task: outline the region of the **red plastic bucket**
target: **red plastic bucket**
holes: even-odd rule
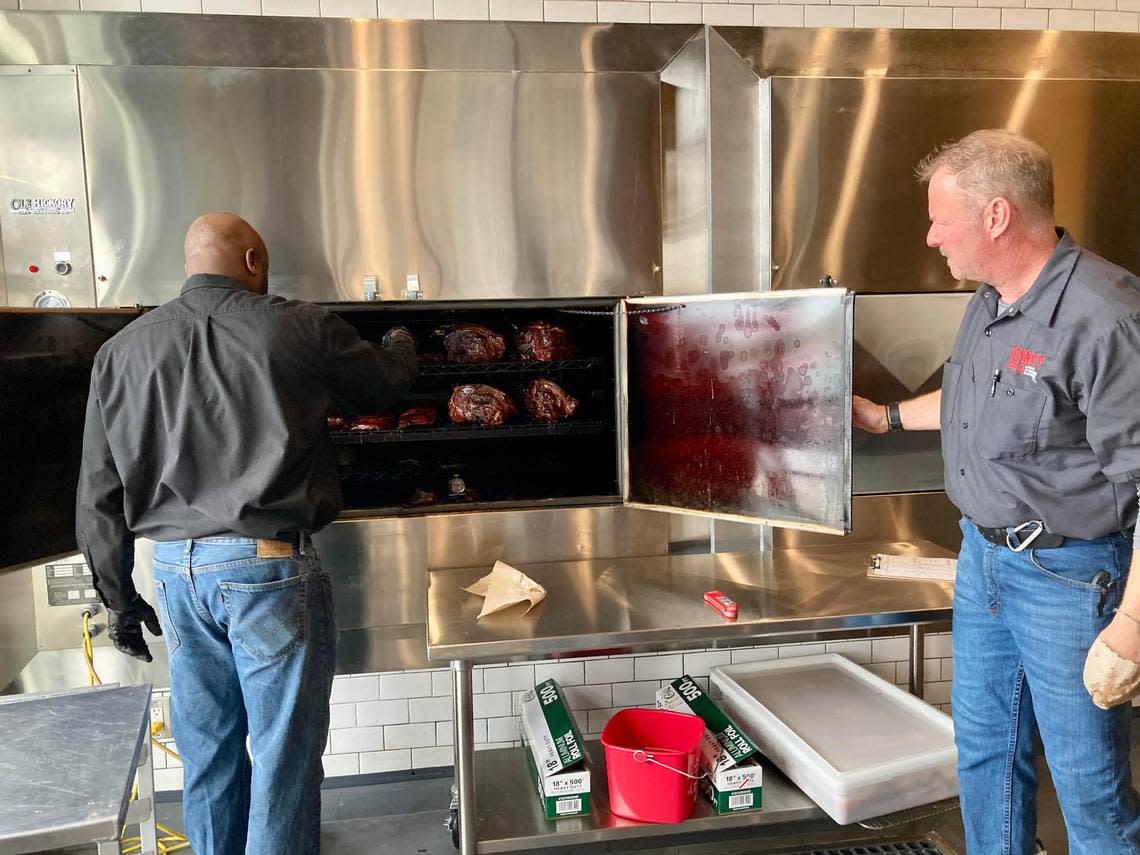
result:
[[[638,821],[671,823],[686,820],[694,809],[698,779],[698,748],[705,726],[703,720],[697,716],[661,710],[629,709],[617,712],[604,727],[601,738],[604,747],[611,813]]]

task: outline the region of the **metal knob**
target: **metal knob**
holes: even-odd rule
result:
[[[56,272],[60,275],[67,275],[72,272],[72,266],[70,262],[64,261],[57,261],[54,266]]]
[[[50,290],[46,290],[39,293],[33,298],[32,303],[33,307],[38,308],[66,308],[70,307],[70,303],[67,297],[58,291]]]

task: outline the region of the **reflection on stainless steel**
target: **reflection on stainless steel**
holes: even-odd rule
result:
[[[429,518],[427,532],[428,566],[439,569],[491,565],[498,559],[522,564],[601,557],[658,555],[664,552],[667,517],[658,513],[621,508],[600,508],[445,516]]]
[[[771,88],[772,259],[774,288],[800,288],[827,270],[859,293],[971,289],[951,278],[941,257],[925,246],[926,214],[925,192],[913,179],[913,168],[933,147],[980,127],[1009,127],[1028,134],[1049,149],[1056,166],[1058,220],[1069,227],[1085,245],[1130,269],[1140,268],[1140,247],[1129,237],[1140,229],[1140,211],[1115,188],[1127,186],[1134,139],[1140,131],[1140,110],[1136,110],[1140,37],[1122,34],[719,28],[715,30]],[[1060,125],[1052,118],[1062,113],[1071,119]]]
[[[442,515],[415,519],[377,519],[335,523],[316,535],[315,540],[323,565],[332,578],[337,620],[341,631],[337,656],[337,673],[356,673],[428,666],[424,640],[426,567],[489,567],[497,560],[505,560],[525,570],[530,564],[593,557],[660,556],[666,549],[666,515],[623,508],[584,508],[576,509]]]
[[[1111,33],[914,30],[715,27],[717,33],[762,77],[779,76],[845,77],[859,79],[869,71],[878,76],[906,78],[1020,79],[1029,75],[1044,78],[1083,78],[1091,80],[1136,79],[1137,73],[1137,35]]]
[[[849,525],[849,493],[846,482],[850,404],[849,344],[851,329],[851,297],[842,291],[819,291],[684,299],[684,303],[654,299],[628,301],[631,307],[667,307],[671,310],[627,316],[628,365],[628,500],[633,505],[711,514],[737,519],[843,532]]]
[[[1140,248],[1132,236],[1140,230],[1140,210],[1115,189],[1128,184],[1135,137],[1140,134],[1140,83],[1133,81],[1043,80],[994,80],[865,78],[856,80],[797,77],[772,80],[772,170],[776,176],[772,238],[775,288],[796,288],[827,270],[859,293],[974,289],[972,284],[953,280],[942,257],[926,245],[927,218],[925,189],[912,178],[915,165],[934,147],[977,128],[1014,125],[1049,149],[1055,163],[1057,216],[1087,247],[1130,269],[1140,269]],[[1062,112],[1074,119],[1060,127],[1052,118]],[[1132,72],[1140,77],[1140,63]]]
[[[426,535],[428,520],[420,518],[362,521],[335,524],[318,533],[314,539],[322,564],[331,577],[338,626],[342,631],[376,627],[395,627],[422,622],[424,616],[422,593],[427,556]]]
[[[341,631],[338,636],[335,669],[337,674],[357,674],[431,667],[426,657],[425,624],[422,619],[418,622],[402,625],[381,625]]]
[[[952,554],[932,543],[868,541],[759,553],[731,553],[603,560],[533,565],[526,572],[548,590],[548,599],[524,616],[510,610],[476,621],[481,600],[460,589],[478,576],[479,568],[429,571],[428,602],[428,656],[434,663],[447,660],[502,661],[510,657],[532,657],[574,652],[612,651],[677,642],[694,644],[772,634],[887,626],[945,620],[950,616],[951,586],[939,583],[871,580],[866,575],[867,557],[874,552],[942,557]],[[722,590],[739,604],[739,618],[734,624],[723,621],[702,603],[702,593],[711,589]]]
[[[364,275],[378,276],[383,299],[401,298],[407,273],[416,273],[425,299],[659,293],[661,263],[659,85],[655,74],[543,74],[122,67],[81,69],[84,139],[93,209],[92,232],[100,305],[156,304],[170,298],[181,285],[181,229],[204,209],[240,210],[266,237],[272,251],[271,290],[289,298],[359,300]],[[469,141],[457,156],[456,134]],[[322,118],[298,123],[298,115]]]
[[[770,288],[769,202],[766,136],[756,131],[766,122],[761,104],[761,80],[714,31],[710,31],[707,47],[709,80],[714,82],[709,91],[708,171],[709,191],[709,291],[713,293],[735,293]],[[760,526],[717,519],[710,528],[709,548],[715,551],[734,551],[760,548]]]
[[[381,519],[340,522],[325,529],[314,538],[323,565],[332,577],[338,624],[344,630],[423,623],[426,568],[490,566],[498,559],[521,565],[594,556],[602,557],[661,554],[664,550],[665,519],[661,514],[626,509],[592,508],[500,513],[454,514],[412,519]]]
[[[943,364],[949,357],[970,293],[886,295],[860,295],[855,298],[855,323],[853,373],[853,392],[878,402],[899,401],[940,388]],[[942,489],[944,483],[939,431],[913,431],[874,436],[857,431],[852,435],[853,487],[854,494],[882,493]]]
[[[6,853],[41,851],[91,851],[91,843],[104,854],[119,851],[126,824],[142,823],[139,849],[151,853],[157,851],[153,805],[153,777],[148,758],[151,686],[125,687],[103,686],[81,692],[66,692],[50,697],[7,698],[0,700],[0,730],[4,735],[4,774],[0,779],[0,850]],[[133,802],[132,786],[137,786],[137,802]]]
[[[32,569],[26,569],[0,572],[0,688],[6,686],[12,679],[32,658],[36,652],[35,613],[32,592]]]
[[[70,688],[80,688],[88,685],[88,674],[81,646],[69,649],[39,651],[2,692],[15,694],[52,692]],[[94,652],[94,666],[104,684],[140,685],[148,682],[156,688],[169,688],[166,646],[160,641],[148,639],[154,661],[148,664],[123,654],[109,646],[98,646]]]
[[[243,17],[224,15],[1,12],[0,64],[158,65],[200,67],[420,70],[430,68],[466,71],[607,72],[656,72],[695,34],[701,33],[701,25],[560,24],[505,22],[383,20],[288,17]]]
[[[940,387],[939,374],[952,349],[970,294],[916,294],[904,296],[884,295],[861,295],[855,299],[855,343],[865,364],[854,368],[857,388],[867,388],[866,394],[878,400],[888,396],[892,400],[922,394]]]
[[[709,90],[709,180],[710,290],[714,293],[735,293],[753,290],[766,290],[770,282],[770,259],[768,255],[767,184],[767,149],[761,150],[763,139],[757,131],[760,126],[760,82],[758,77],[716,33],[711,32],[708,41],[709,75],[714,84]]]
[[[662,555],[667,549],[667,515],[631,509],[603,507],[499,513],[454,514],[434,517],[357,520],[336,523],[316,535],[315,542],[324,568],[331,575],[339,630],[336,672],[346,674],[428,667],[425,639],[425,598],[427,567],[490,567],[495,560],[504,559],[524,569],[533,563],[578,559]],[[48,691],[87,684],[87,674],[81,651],[81,606],[48,606],[43,566],[0,573],[0,611],[11,617],[0,621],[0,689],[15,675],[12,691]],[[164,646],[158,641],[155,663],[147,667],[112,650],[103,631],[95,639],[97,666],[104,681],[149,682],[160,688],[168,686]],[[143,597],[153,602],[153,543],[140,538],[136,542],[134,579]],[[95,617],[95,624],[105,626],[105,612]],[[82,561],[72,554],[62,561]]]
[[[48,289],[59,293],[72,306],[93,306],[95,297],[80,131],[80,119],[74,68],[19,67],[0,72],[0,200],[0,260],[3,264],[0,280],[6,283],[8,305],[31,307],[36,296]],[[57,262],[69,265],[63,276],[56,270]]]
[[[706,293],[709,289],[708,158],[707,152],[709,131],[705,39],[695,36],[660,72],[660,85],[664,198],[660,215],[662,223],[663,293],[670,295]]]
[[[551,822],[545,819],[541,803],[533,797],[533,783],[528,774],[522,748],[505,751],[480,751],[474,757],[476,787],[478,791],[477,836],[480,853],[533,852],[542,848],[596,844],[604,840],[627,840],[676,835],[679,828],[676,824],[643,823],[618,817],[610,812],[603,747],[598,741],[587,741],[585,748],[593,762],[591,769],[591,793],[592,813]],[[823,811],[773,767],[766,765],[763,775],[763,809],[720,816],[706,799],[698,798],[694,813],[683,824],[684,834],[743,827],[760,827],[812,819],[826,820]]]
[[[854,496],[852,502],[852,530],[845,542],[849,543],[898,539],[908,541],[928,541],[956,554],[960,546],[962,536],[957,524],[961,515],[942,491],[881,495]],[[829,535],[788,529],[771,529],[773,548],[782,548],[835,545],[834,538]]]

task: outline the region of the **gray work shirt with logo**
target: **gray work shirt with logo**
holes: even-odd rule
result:
[[[398,338],[383,348],[364,341],[348,323],[317,305],[249,292],[227,277],[201,274],[189,277],[179,297],[133,321],[99,350],[92,371],[77,501],[77,542],[91,568],[100,598],[110,609],[123,610],[136,596],[132,578],[135,535],[164,542],[227,533],[270,539],[319,530],[337,517],[342,505],[338,472],[325,417],[331,400],[365,412],[382,412],[395,406],[416,377],[417,359],[411,343]]]
[[[1049,532],[1088,540],[1133,527],[1137,514],[1136,481],[1140,480],[1140,278],[1081,248],[1060,228],[1060,241],[1033,285],[1008,314],[997,317],[998,291],[982,284],[968,304],[950,361],[945,364],[940,407],[946,490],[951,500],[969,519],[983,526],[1004,527],[1041,519]]]

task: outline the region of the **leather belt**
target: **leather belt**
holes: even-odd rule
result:
[[[292,557],[295,549],[301,555],[305,554],[306,546],[311,543],[310,537],[306,532],[286,535],[284,539],[256,539],[257,557],[266,558]]]
[[[985,540],[996,545],[1010,548],[1009,533],[1012,529],[1003,527],[990,528],[971,522]],[[1037,549],[1050,549],[1062,546],[1067,539],[1063,536],[1041,530],[1027,545]],[[1022,543],[1029,540],[1028,534],[1032,532],[1032,528],[1029,533],[1021,536]]]

